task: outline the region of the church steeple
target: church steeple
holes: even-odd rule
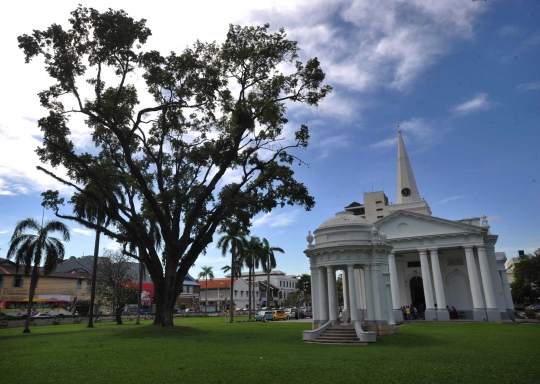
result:
[[[397,182],[397,192],[396,203],[398,204],[420,202],[421,200],[407,152],[402,138],[401,131],[398,131],[398,159]]]

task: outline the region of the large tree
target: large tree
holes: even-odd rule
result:
[[[37,151],[41,161],[55,168],[61,164],[66,171],[65,176],[49,168],[37,167],[91,201],[115,224],[111,228],[77,214],[64,213],[56,208],[56,216],[71,220],[138,249],[140,254],[127,253],[144,263],[155,285],[156,314],[155,325],[172,326],[174,304],[185,276],[218,230],[249,233],[249,225],[255,214],[269,212],[277,206],[300,205],[309,210],[315,203],[305,186],[294,179],[291,165],[296,161],[301,162],[290,150],[308,147],[308,126],[302,125],[288,137],[284,135],[287,102],[316,106],[332,89],[323,83],[325,76],[316,57],[304,63],[298,61],[298,43],[287,39],[285,31],[269,32],[269,25],[258,27],[230,26],[224,44],[197,42],[179,54],[164,56],[156,51],[144,51],[143,47],[151,33],[144,20],[136,21],[122,11],[109,10],[103,13],[79,6],[72,14],[69,30],[57,24],[17,38],[28,62],[38,56],[43,57],[47,73],[56,83],[39,94],[41,105],[48,110],[48,115],[40,119],[38,124],[43,133],[43,144]],[[89,153],[77,147],[70,138],[70,127],[75,116],[81,116],[89,130],[94,146]],[[153,99],[151,105],[140,107],[140,89],[148,91]],[[144,88],[135,82],[144,78]]]
[[[520,302],[527,301],[536,301],[540,296],[540,249],[535,251],[535,255],[520,255],[517,261],[514,265],[514,279],[511,285],[511,292],[513,299]]]
[[[39,224],[34,218],[28,218],[18,222],[10,241],[10,246],[7,253],[7,259],[14,258],[17,270],[20,266],[24,267],[24,272],[26,276],[31,276],[29,294],[29,299],[25,327],[22,333],[30,333],[29,326],[33,299],[39,276],[39,271],[41,263],[43,262],[43,274],[46,275],[52,272],[56,266],[58,262],[63,260],[65,252],[64,246],[62,242],[66,242],[70,240],[69,228],[61,222],[54,220]],[[55,232],[57,232],[61,235],[61,239],[50,236]],[[30,234],[25,232],[30,230]]]

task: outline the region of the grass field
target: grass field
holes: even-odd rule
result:
[[[21,329],[0,329],[0,382],[5,383],[69,383],[82,381],[109,383],[253,383],[258,382],[291,383],[540,383],[540,326],[532,325],[469,323],[454,324],[436,323],[413,324],[402,327],[397,335],[380,337],[378,343],[364,347],[315,345],[302,342],[302,330],[309,329],[311,324],[290,321],[278,323],[243,323],[227,324],[218,318],[175,320],[177,327],[166,329],[155,328],[148,322],[138,326],[128,323],[119,327],[113,324],[98,324],[95,329],[89,330],[82,324],[32,328],[32,334],[21,334]]]

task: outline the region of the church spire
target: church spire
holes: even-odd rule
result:
[[[396,202],[397,204],[417,202],[421,202],[420,196],[406,149],[402,138],[401,131],[398,131],[398,160],[397,183],[397,193]]]

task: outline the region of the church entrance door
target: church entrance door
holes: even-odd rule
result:
[[[410,288],[412,305],[416,307],[421,311],[425,308],[425,299],[423,285],[423,281],[421,277],[417,276],[411,279],[409,284]]]

